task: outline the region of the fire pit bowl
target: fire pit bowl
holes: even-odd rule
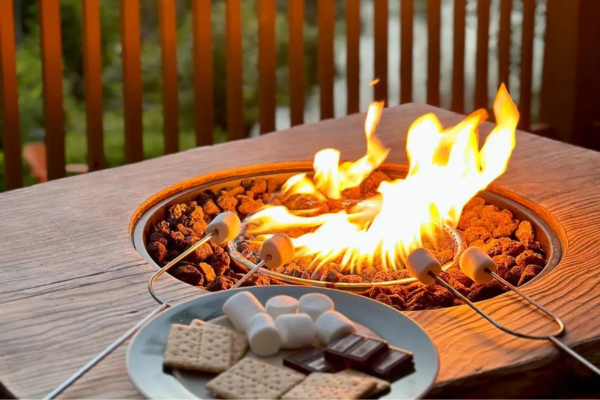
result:
[[[134,246],[147,261],[156,268],[160,268],[146,250],[146,239],[152,226],[165,218],[166,210],[172,205],[195,200],[199,194],[209,189],[214,192],[238,184],[242,179],[275,177],[284,180],[295,174],[310,171],[313,166],[310,162],[302,163],[285,163],[253,167],[231,171],[225,171],[210,177],[202,177],[176,185],[154,196],[138,209],[131,224]],[[498,188],[492,187],[478,195],[488,203],[511,211],[517,219],[530,221],[546,256],[546,263],[542,275],[558,264],[562,253],[561,241],[555,231],[559,228],[558,224],[544,211],[513,194]],[[414,277],[380,282],[365,282],[359,283],[339,282],[335,285],[337,289],[361,293],[365,292],[375,286],[407,285],[416,282]],[[326,286],[328,282],[296,277],[264,269],[260,271],[288,284]],[[454,258],[442,267],[447,269],[457,264],[458,257],[465,247],[461,235],[452,228],[443,227],[452,239],[454,250]],[[255,264],[239,253],[235,242],[230,242],[228,246],[232,261],[247,269],[251,269]],[[407,171],[405,166],[393,164],[384,164],[378,169],[394,179],[404,177]]]

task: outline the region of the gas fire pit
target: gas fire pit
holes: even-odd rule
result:
[[[559,240],[545,222],[529,210],[501,196],[478,192],[503,173],[512,152],[518,113],[503,86],[495,102],[497,125],[480,151],[476,129],[486,115],[479,110],[455,126],[444,130],[432,114],[419,118],[410,129],[406,146],[410,162],[409,168],[382,164],[389,152],[374,135],[382,108],[380,103],[372,103],[365,122],[366,154],[357,161],[340,163],[340,152],[334,149],[323,149],[315,155],[312,172],[308,164],[296,166],[284,164],[246,176],[234,173],[222,180],[169,197],[156,206],[136,225],[135,246],[153,265],[162,266],[175,258],[203,235],[206,224],[223,211],[235,212],[244,222],[242,233],[237,239],[222,247],[207,243],[195,251],[170,273],[189,284],[211,291],[228,290],[258,262],[258,251],[262,242],[274,233],[285,233],[291,237],[297,250],[295,260],[274,270],[264,268],[244,285],[294,284],[320,286],[351,291],[368,296],[402,311],[412,311],[461,305],[462,301],[441,286],[420,284],[406,271],[405,262],[407,254],[419,246],[432,251],[443,267],[442,278],[471,301],[485,300],[505,292],[508,288],[496,281],[485,284],[475,283],[458,268],[458,257],[467,246],[481,247],[494,261],[501,276],[514,285],[522,286],[536,277],[544,268],[556,265],[561,253]]]
[[[473,301],[488,299],[505,292],[505,288],[495,283],[483,285],[475,284],[459,270],[456,264],[456,253],[469,246],[481,246],[497,261],[500,272],[515,285],[525,285],[544,270],[549,270],[559,262],[561,255],[560,240],[544,217],[520,202],[517,197],[496,187],[480,193],[466,206],[457,229],[446,228],[446,243],[451,254],[436,253],[444,261],[445,279]],[[202,226],[211,220],[211,210],[218,202],[214,201],[218,193],[233,193],[241,191],[242,182],[249,188],[258,182],[271,182],[271,190],[260,194],[266,197],[278,190],[281,182],[298,173],[308,171],[310,163],[287,163],[266,166],[260,170],[254,169],[248,174],[241,170],[223,172],[230,177],[167,196],[144,212],[137,222],[134,232],[134,244],[147,261],[158,268],[178,255],[178,249],[186,247],[185,240],[178,245],[174,238],[180,237],[178,232],[188,233],[188,237],[197,235],[187,230],[200,220]],[[386,303],[400,310],[420,310],[458,305],[441,286],[427,287],[417,282],[402,268],[390,273],[377,272],[373,275],[345,274],[331,270],[308,274],[309,268],[302,269],[302,257],[296,262],[279,271],[262,270],[263,275],[257,275],[244,285],[293,284],[321,286],[354,291]],[[223,248],[207,247],[204,254],[194,255],[172,272],[175,277],[199,288],[211,291],[227,289],[254,265],[256,255],[253,247],[247,246],[247,238],[243,236]],[[479,228],[477,221],[472,228],[468,217],[483,212],[510,214],[511,226],[507,235]],[[379,173],[391,178],[404,177],[408,169],[404,166],[384,164]],[[233,209],[242,219],[247,216],[241,204],[248,196],[239,193],[231,197],[239,199],[237,207]],[[218,205],[212,212],[217,213],[223,211]]]

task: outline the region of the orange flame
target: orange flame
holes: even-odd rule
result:
[[[484,110],[476,111],[454,127],[444,129],[435,115],[427,114],[417,119],[409,128],[406,148],[410,166],[406,178],[382,182],[377,189],[378,195],[335,213],[307,216],[306,212],[290,210],[283,206],[268,206],[247,218],[248,234],[265,234],[295,228],[311,228],[309,232],[293,239],[298,256],[312,256],[319,265],[335,260],[339,262],[341,269],[358,269],[366,263],[372,265],[377,257],[383,270],[394,269],[403,264],[409,252],[422,245],[422,238],[436,225],[446,224],[456,227],[464,205],[505,171],[515,144],[515,132],[519,114],[504,85],[501,85],[494,103],[494,109],[497,125],[488,136],[483,147],[479,151],[477,127],[488,117]],[[297,175],[289,179],[282,188],[283,195],[309,194],[319,200],[340,199],[344,190],[357,186],[383,162],[389,152],[374,135],[384,104],[375,102],[370,105],[365,123],[367,154],[356,161],[339,164],[340,152],[334,149],[325,149],[315,155],[313,181],[305,174]]]

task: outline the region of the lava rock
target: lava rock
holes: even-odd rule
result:
[[[158,242],[162,243],[165,247],[168,246],[168,240],[166,236],[163,233],[159,232],[154,232],[149,235],[148,240],[150,243],[154,242]]]
[[[502,245],[502,253],[514,257],[518,256],[520,254],[525,250],[525,246],[520,242],[512,240],[509,238],[502,238],[498,239]]]
[[[526,266],[532,264],[540,266],[544,264],[544,259],[541,255],[530,250],[526,250],[516,257],[516,264],[522,266]]]
[[[497,267],[501,267],[501,266],[507,269],[509,269],[516,265],[516,261],[514,257],[505,254],[501,254],[493,257],[492,258]]]
[[[271,282],[268,276],[262,274],[256,273],[247,279],[242,285],[243,286],[266,286],[271,284]],[[246,274],[237,274],[243,276]]]
[[[167,254],[167,250],[164,244],[160,242],[156,241],[151,243],[147,245],[146,249],[151,257],[154,261],[161,265],[165,262]]]
[[[392,294],[388,296],[388,297],[393,307],[399,310],[400,311],[404,310],[406,306],[404,298],[398,294]]]
[[[209,284],[213,282],[216,278],[216,275],[214,270],[213,267],[206,263],[202,262],[200,262],[197,267],[203,276],[203,279],[205,284]]]
[[[522,221],[519,225],[517,231],[516,229],[515,236],[523,243],[529,243],[535,241],[535,236],[533,228],[529,221]]]
[[[238,204],[238,200],[234,197],[229,195],[219,195],[216,200],[218,206],[219,206],[221,210],[226,211],[230,211],[235,212]]]
[[[530,281],[531,280],[541,272],[542,268],[541,266],[537,265],[528,265],[524,270],[518,283],[518,287]]]
[[[166,259],[165,261],[169,262],[175,259],[181,254],[179,251],[175,250],[169,250],[167,254]]]
[[[483,227],[471,227],[465,230],[463,237],[466,242],[470,245],[473,241],[479,240],[486,241],[491,238],[491,234],[488,230]]]
[[[339,283],[362,283],[363,281],[361,276],[357,275],[343,275],[340,279]]]
[[[205,287],[208,291],[214,292],[223,290],[227,290],[231,288],[235,283],[235,280],[230,277],[224,276],[217,276],[216,279]]]
[[[208,259],[213,255],[213,251],[211,247],[208,243],[205,243],[199,247],[192,252],[188,258],[193,262],[197,263],[204,262]]]
[[[474,283],[467,298],[472,301],[479,301],[489,299],[503,293],[507,290],[500,282],[494,280],[490,282],[485,284]]]
[[[194,286],[198,286],[203,284],[203,277],[200,272],[194,265],[182,262],[182,265],[177,266],[173,272],[173,276],[178,279],[184,282]]]
[[[229,270],[230,259],[228,254],[222,250],[214,252],[211,258],[211,264],[217,276],[225,275]]]
[[[510,283],[513,285],[517,286],[519,281],[520,281],[522,273],[524,272],[525,268],[524,266],[518,266],[518,265],[511,268],[506,278],[505,279]]]
[[[391,307],[393,304],[391,300],[388,296],[384,294],[380,294],[374,299],[377,301],[387,305]]]
[[[162,234],[167,237],[169,236],[170,232],[170,226],[168,222],[163,220],[156,224],[153,228],[154,232],[157,232]]]

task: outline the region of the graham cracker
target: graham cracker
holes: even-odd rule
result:
[[[349,376],[365,378],[373,380],[375,382],[375,386],[366,396],[367,398],[371,398],[385,392],[389,391],[391,387],[390,383],[387,381],[356,370],[351,369],[347,369],[336,373],[339,375],[345,375]]]
[[[305,375],[299,373],[285,367],[280,367],[252,358],[244,358],[228,370],[210,381],[206,385],[206,389],[212,393],[226,399],[279,399],[285,393],[305,379]]]
[[[371,393],[376,384],[372,379],[355,376],[323,373],[313,373],[301,383],[283,395],[281,399],[360,399]]]
[[[206,324],[200,328],[201,334],[200,347],[200,351],[198,359],[198,365],[202,371],[218,373],[225,371],[231,366],[232,352],[232,339],[230,335],[220,329],[215,328],[214,325]]]
[[[234,364],[243,358],[246,352],[248,347],[248,343],[247,338],[245,334],[219,325],[208,323],[198,319],[192,320],[191,326],[196,326],[200,327],[202,326],[209,325],[215,329],[219,329],[223,332],[228,332],[231,336],[232,340],[231,359],[230,366]]]
[[[163,362],[164,366],[185,370],[220,373],[224,371],[230,366],[231,360],[231,335],[223,335],[223,331],[197,326],[190,326],[175,324],[171,328],[168,339]]]

